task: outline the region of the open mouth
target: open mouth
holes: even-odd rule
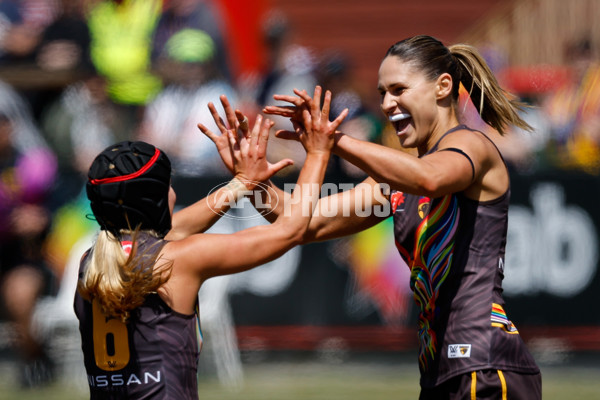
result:
[[[411,115],[407,113],[398,113],[400,114],[396,114],[389,116],[389,119],[392,124],[397,132],[401,132],[404,131],[409,124],[411,120]]]

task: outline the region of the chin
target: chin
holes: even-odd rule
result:
[[[407,149],[416,147],[416,145],[409,140],[410,139],[406,137],[404,138],[398,138],[400,146]]]

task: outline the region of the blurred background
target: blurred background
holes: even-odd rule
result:
[[[498,144],[511,171],[512,195],[504,286],[508,314],[542,367],[546,397],[600,398],[597,376],[600,371],[600,284],[598,241],[600,222],[600,51],[600,0],[457,0],[453,1],[343,0],[0,0],[0,393],[2,398],[86,398],[87,386],[72,303],[79,258],[97,232],[83,187],[91,159],[107,145],[120,140],[146,140],[162,148],[173,160],[178,207],[188,205],[230,178],[211,142],[195,128],[198,121],[216,130],[206,106],[225,93],[236,107],[253,117],[277,94],[291,94],[293,88],[312,90],[317,82],[334,93],[333,111],[351,110],[341,130],[356,137],[398,148],[398,142],[379,109],[377,70],[386,51],[394,42],[416,34],[431,34],[447,44],[462,42],[477,46],[506,90],[531,106],[524,115],[535,132],[510,131]],[[345,398],[416,398],[418,391],[416,311],[408,284],[410,277],[394,246],[390,219],[369,230],[347,238],[298,247],[273,262],[246,273],[210,280],[200,291],[204,343],[200,369],[202,398]],[[275,139],[269,143],[269,159],[293,158],[297,165],[281,172],[274,180],[281,185],[294,181],[304,153],[298,144]],[[239,204],[210,231],[231,232],[265,222],[246,204]],[[325,180],[350,186],[365,178],[363,172],[334,156]],[[487,130],[465,95],[461,104],[464,121],[476,129]],[[277,129],[288,127],[288,121],[276,119]]]

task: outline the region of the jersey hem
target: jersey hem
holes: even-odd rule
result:
[[[494,370],[509,371],[522,374],[535,374],[540,373],[539,367],[533,366],[529,368],[524,368],[520,366],[508,365],[502,365],[481,364],[464,368],[448,374],[442,375],[432,382],[426,382],[422,377],[420,380],[421,387],[430,388],[436,387],[450,379],[463,374],[475,371],[484,370]]]

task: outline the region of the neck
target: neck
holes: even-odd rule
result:
[[[429,130],[429,134],[421,146],[418,147],[419,156],[426,154],[440,139],[447,131],[459,125],[459,122],[455,111],[455,107],[451,104],[446,106],[442,106],[439,108],[438,117],[430,126]]]

